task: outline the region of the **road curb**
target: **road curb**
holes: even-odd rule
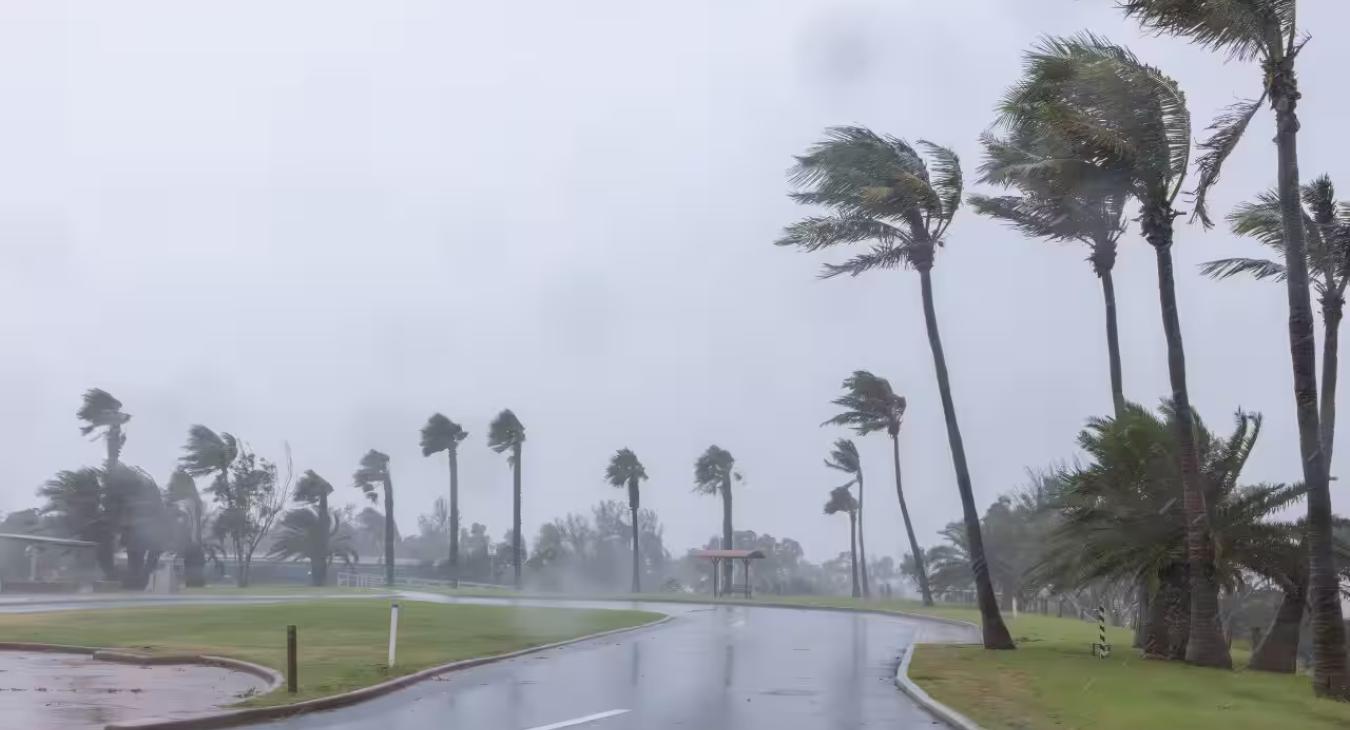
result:
[[[344,693],[291,704],[226,711],[173,719],[151,718],[105,725],[105,730],[202,730],[235,726],[264,721],[289,718],[294,716],[344,707],[382,696],[427,679],[458,670],[462,670],[589,641],[650,628],[669,622],[675,617],[666,615],[654,621],[501,654],[469,659],[431,667],[377,684]]]
[[[983,730],[978,724],[953,709],[931,697],[908,676],[908,671],[917,643],[910,643],[897,666],[895,681],[897,687],[927,711],[956,730]]]

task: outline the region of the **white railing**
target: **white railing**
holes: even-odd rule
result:
[[[341,587],[364,588],[385,588],[384,576],[372,573],[338,572],[336,576],[336,586]],[[402,576],[395,576],[395,587],[420,588],[449,588],[454,585],[450,580]],[[466,581],[459,581],[458,586],[465,587],[510,589],[510,586]]]

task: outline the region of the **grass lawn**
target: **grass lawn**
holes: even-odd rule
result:
[[[451,661],[508,652],[608,630],[644,624],[661,617],[649,612],[435,604],[407,601],[401,603],[398,662],[392,671],[385,666],[388,636],[389,601],[347,599],[266,605],[186,606],[0,615],[0,640],[59,643],[124,648],[161,653],[204,653],[240,658],[285,671],[285,625],[298,626],[300,692],[289,696],[284,689],[243,701],[244,706],[283,704],[338,693]]]
[[[232,595],[247,596],[287,596],[303,594],[326,595],[349,594],[387,594],[389,590],[382,588],[364,588],[331,586],[315,587],[303,584],[290,583],[278,584],[259,584],[241,588],[229,583],[222,583],[196,588],[183,588],[180,593],[186,595],[228,596]]]

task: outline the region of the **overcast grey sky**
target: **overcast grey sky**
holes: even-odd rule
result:
[[[631,446],[648,466],[644,504],[658,510],[675,553],[721,529],[718,501],[690,493],[693,460],[711,442],[732,450],[747,480],[736,499],[736,527],[798,538],[815,561],[846,548],[846,526],[820,513],[828,488],[841,481],[820,462],[838,431],[820,428],[843,377],[860,367],[888,376],[911,403],[902,439],[909,501],[924,543],[960,512],[913,272],[880,272],[855,280],[815,281],[822,258],[772,247],[780,228],[805,212],[786,199],[785,168],[831,124],[852,123],[953,145],[972,169],[995,99],[1017,76],[1021,52],[1043,34],[1091,30],[1128,44],[1183,83],[1199,131],[1222,105],[1259,91],[1259,71],[1169,39],[1145,38],[1104,0],[767,0],[434,2],[9,0],[0,6],[0,346],[1,511],[33,505],[35,488],[56,470],[97,463],[101,449],[80,437],[73,414],[86,387],[108,388],[133,415],[123,458],[165,479],[193,422],[236,433],[272,459],[289,440],[298,470],[315,468],[355,502],[348,478],[364,450],[390,453],[403,529],[446,490],[445,461],[420,457],[417,429],[438,409],[471,431],[461,455],[463,515],[499,536],[510,523],[510,475],[504,459],[485,448],[486,425],[499,409],[511,406],[525,423],[525,528],[622,493],[602,483],[602,468],[615,448]],[[936,268],[937,303],[979,502],[1026,482],[1024,470],[1070,459],[1084,417],[1110,410],[1098,286],[1080,249],[1031,241],[963,211]],[[1175,255],[1193,401],[1212,426],[1225,428],[1236,406],[1263,411],[1267,426],[1246,475],[1250,481],[1299,478],[1282,289],[1265,283],[1211,283],[1194,272],[1198,261],[1257,251],[1224,231],[1182,227]],[[1343,78],[1350,50],[1327,29],[1346,27],[1350,12],[1339,0],[1303,0],[1300,19],[1314,35],[1301,60],[1304,176],[1326,171],[1350,185]],[[1168,391],[1151,253],[1133,231],[1125,237],[1117,275],[1127,396],[1151,404]],[[861,440],[870,476],[867,525],[872,553],[900,555],[903,539],[883,435]],[[1220,213],[1273,182],[1272,124],[1263,114],[1230,165],[1213,200]]]

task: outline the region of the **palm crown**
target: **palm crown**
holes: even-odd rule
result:
[[[734,471],[735,460],[731,453],[715,445],[711,445],[697,460],[695,466],[695,492],[703,494],[716,494],[723,484],[734,478],[739,479],[739,475]]]
[[[850,492],[848,486],[841,486],[831,490],[829,499],[824,506],[824,514],[831,515],[841,512],[853,512],[857,509],[858,505],[857,501]]]
[[[488,438],[488,445],[495,452],[502,453],[520,446],[525,440],[525,429],[514,413],[509,409],[505,409],[490,423]],[[515,456],[513,452],[509,457],[510,462],[514,463]]]
[[[323,496],[333,493],[333,488],[329,482],[312,470],[307,470],[297,481],[294,488],[294,499],[299,502],[303,502],[311,504],[318,504]]]
[[[192,477],[221,472],[232,464],[239,453],[239,446],[235,436],[224,432],[219,434],[204,426],[199,424],[190,427],[188,440],[183,449],[185,453],[179,460],[183,470]]]
[[[435,413],[428,420],[421,430],[421,447],[423,455],[427,456],[444,451],[457,451],[458,444],[469,435],[461,426],[440,413]]]
[[[842,274],[857,275],[872,269],[911,266],[925,271],[932,266],[935,252],[960,205],[963,192],[962,175],[958,156],[947,148],[924,141],[918,143],[927,159],[903,139],[878,134],[864,127],[834,127],[827,130],[827,138],[798,158],[789,178],[798,189],[790,196],[799,203],[825,206],[833,211],[830,215],[809,217],[787,227],[776,245],[795,246],[810,251],[837,245],[872,242],[871,249],[840,264],[827,264],[821,276],[828,278]]]
[[[372,448],[361,458],[358,469],[353,473],[353,485],[362,490],[367,499],[373,502],[378,501],[378,490],[389,477],[388,467],[389,456]]]
[[[606,469],[605,477],[608,483],[615,487],[622,487],[648,478],[643,465],[633,451],[626,447],[617,451],[610,461]]]
[[[84,435],[88,435],[98,428],[107,428],[121,425],[130,420],[131,416],[121,411],[122,403],[106,391],[98,388],[92,388],[84,393],[82,403],[76,415],[79,420],[84,421],[80,431]]]
[[[844,395],[831,402],[836,405],[842,407],[844,411],[828,420],[821,425],[839,425],[853,428],[856,433],[863,435],[885,429],[890,436],[898,433],[907,406],[905,398],[895,393],[887,379],[875,375],[867,371],[858,370],[843,381]]]
[[[843,472],[852,476],[856,479],[861,469],[860,455],[855,444],[851,439],[836,439],[830,455],[824,462],[827,467]]]

